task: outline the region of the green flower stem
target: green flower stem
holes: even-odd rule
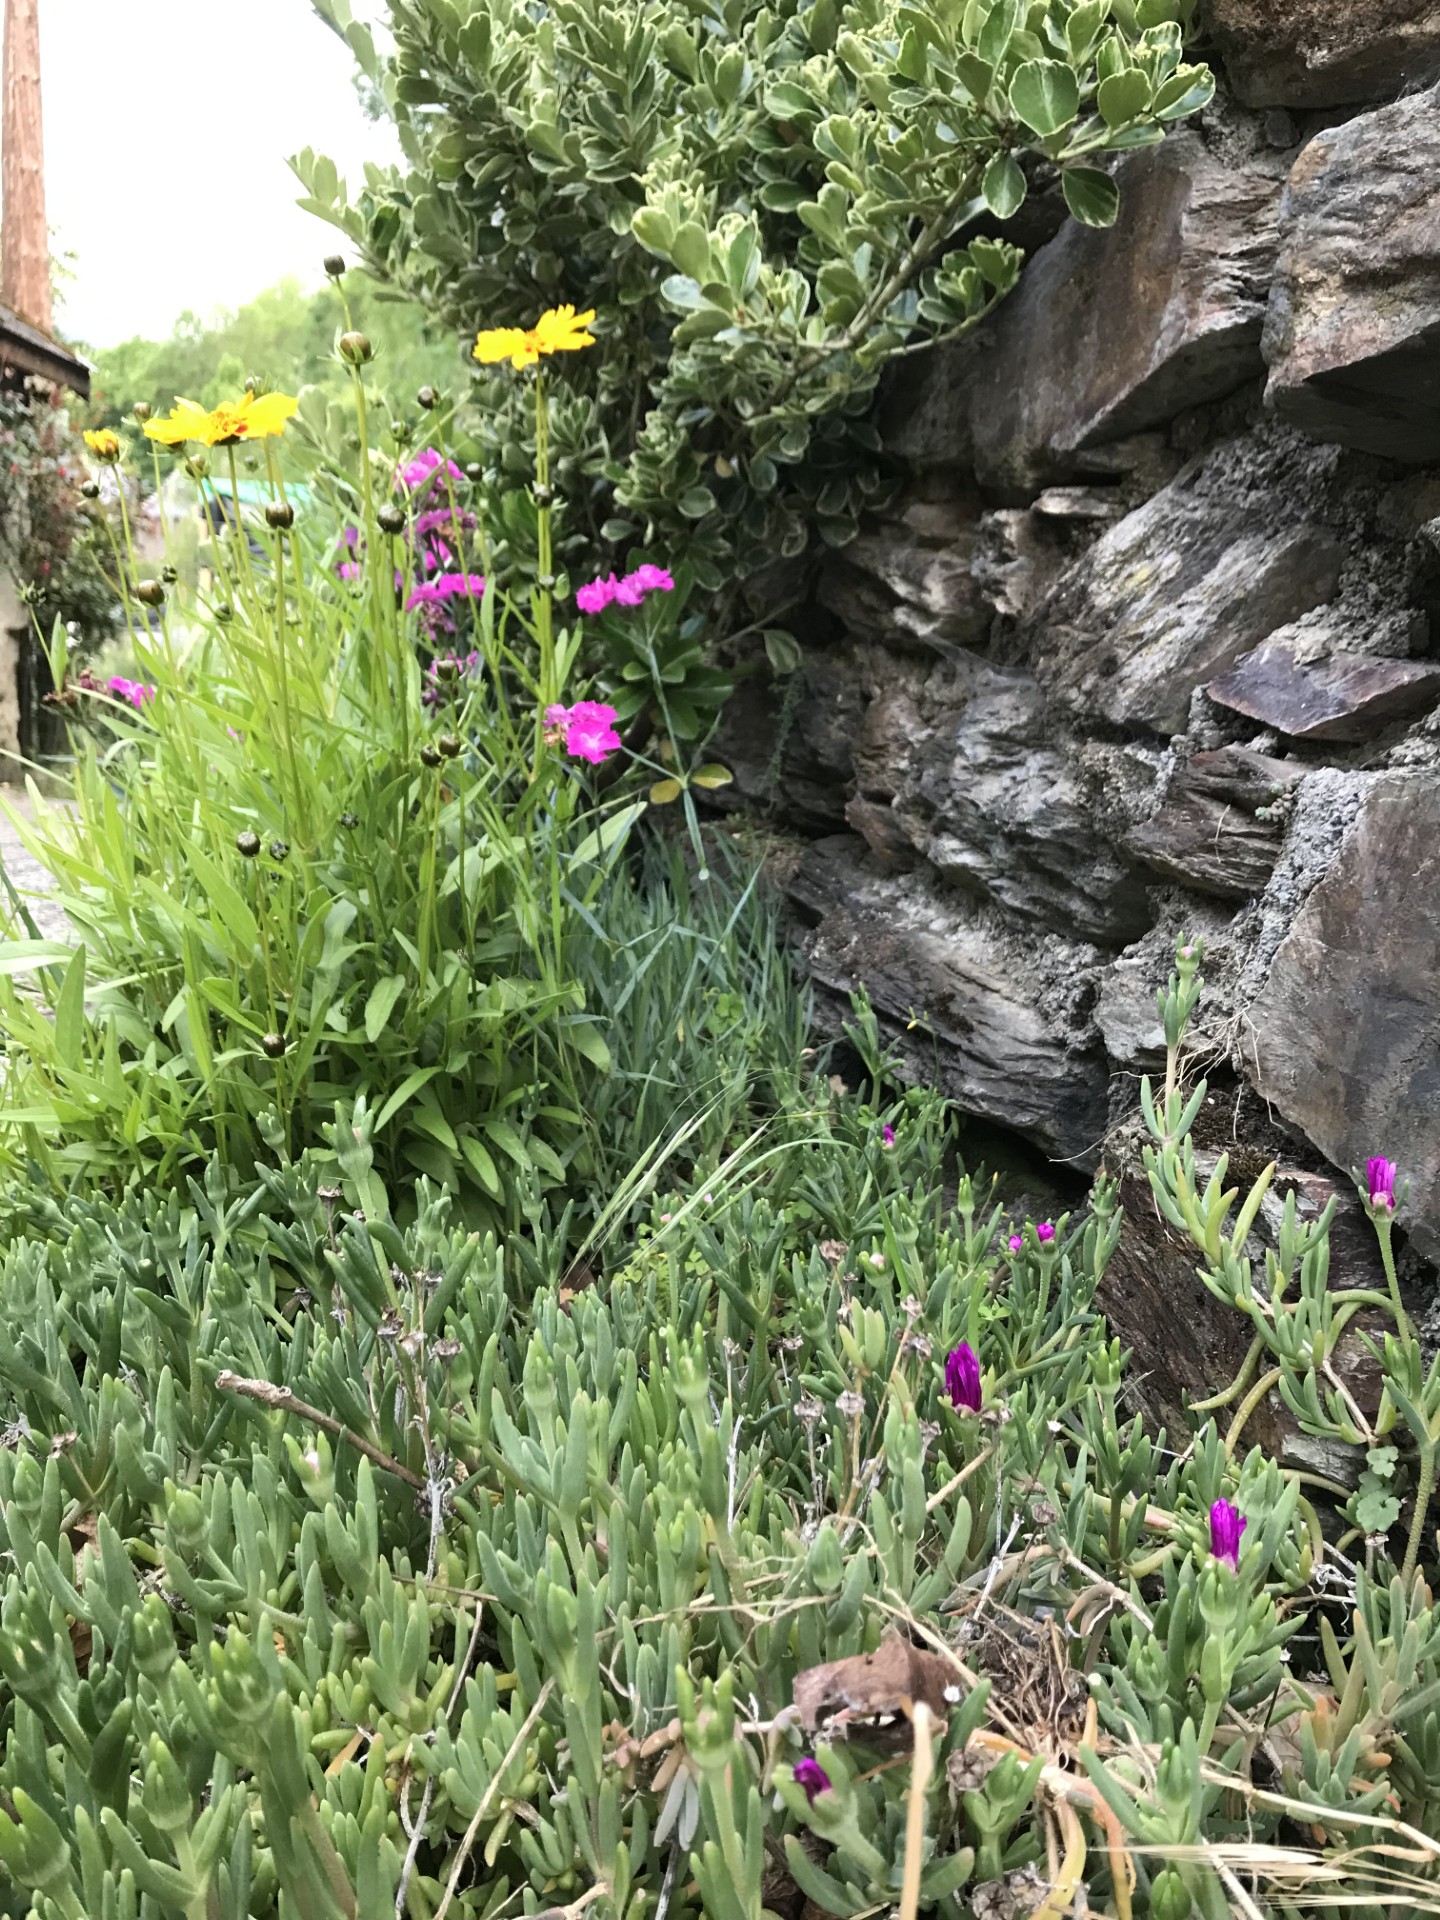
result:
[[[360,478],[368,574],[377,630],[391,640],[397,672],[396,700],[401,724],[401,761],[409,765],[410,716],[408,711],[406,643],[395,605],[392,571],[388,558],[382,571],[377,558],[381,549],[374,497],[365,391],[360,366],[347,360],[355,403],[360,451]],[[388,540],[384,550],[389,556]]]
[[[285,589],[285,533],[277,531],[274,538],[275,577],[276,585],[275,610],[277,659],[282,731],[291,776],[294,812],[293,833],[303,843],[307,841],[309,824],[304,805],[304,788],[300,774],[296,752],[288,662],[288,643]]]
[[[1434,1489],[1436,1465],[1437,1442],[1433,1438],[1420,1448],[1420,1467],[1412,1519],[1401,1577],[1403,1585],[1408,1589],[1413,1579],[1423,1539],[1428,1508]]]
[[[231,501],[234,517],[230,536],[237,545],[240,557],[236,572],[237,580],[242,570],[247,584],[252,608],[258,608],[259,602],[257,585],[250,556],[239,492],[238,472],[233,442],[226,445],[227,460],[231,483]]]
[[[1391,1308],[1395,1317],[1400,1338],[1408,1343],[1413,1337],[1412,1330],[1400,1296],[1392,1244],[1393,1221],[1389,1212],[1377,1210],[1372,1214],[1389,1291]]]
[[[1242,1403],[1225,1438],[1224,1445],[1227,1458],[1232,1457],[1248,1419],[1266,1396],[1282,1377],[1282,1368],[1276,1367],[1267,1372],[1254,1385]]]
[[[535,601],[536,635],[539,653],[539,680],[536,721],[537,741],[542,727],[544,710],[559,700],[561,690],[556,673],[552,618],[553,603],[551,590],[543,585],[538,588]],[[536,464],[536,487],[548,492],[550,481],[548,418],[543,372],[537,368],[535,390]],[[548,580],[552,571],[551,514],[548,504],[540,504],[537,510],[537,568],[540,581]]]

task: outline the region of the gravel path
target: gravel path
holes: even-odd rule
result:
[[[62,911],[50,898],[50,876],[24,847],[9,816],[0,812],[0,861],[10,881],[23,896],[44,937],[63,939],[68,937],[69,925]],[[26,790],[13,787],[0,787],[0,795],[8,805],[28,818],[33,818],[33,808]]]

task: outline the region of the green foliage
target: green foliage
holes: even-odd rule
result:
[[[372,169],[352,200],[330,162],[307,151],[294,161],[312,208],[346,231],[376,275],[412,293],[459,331],[519,323],[564,300],[594,310],[608,351],[583,373],[589,414],[571,435],[573,471],[562,478],[613,545],[661,540],[713,592],[780,556],[801,555],[813,535],[843,545],[883,484],[868,407],[881,368],[896,356],[969,327],[1013,286],[1021,256],[984,228],[1017,212],[1037,165],[1058,167],[1071,213],[1097,226],[1115,219],[1117,192],[1096,159],[1152,142],[1211,97],[1209,72],[1182,59],[1188,0],[970,0],[921,7],[904,0],[618,0],[614,3],[390,0],[391,57],[342,0],[317,0],[395,116],[407,160],[400,170]],[[500,444],[520,439],[521,422],[493,415]]]
[[[55,1202],[2,1261],[0,1541],[9,1557],[0,1609],[0,1911],[20,1917],[483,1915],[501,1908],[752,1920],[803,1895],[837,1917],[897,1905],[917,1834],[916,1912],[957,1920],[1049,1899],[1059,1915],[1083,1878],[1091,1912],[1225,1920],[1228,1874],[1268,1913],[1423,1911],[1440,1765],[1440,1624],[1423,1585],[1356,1577],[1344,1619],[1318,1577],[1331,1560],[1292,1479],[1259,1453],[1233,1458],[1210,1425],[1177,1454],[1122,1417],[1125,1359],[1092,1304],[1122,1225],[1103,1184],[1090,1214],[1011,1251],[970,1179],[948,1200],[944,1106],[921,1091],[886,1109],[836,1092],[819,1069],[794,1081],[762,1135],[669,1193],[640,1183],[576,1269],[535,1172],[517,1172],[526,1236],[469,1232],[426,1180],[403,1228],[349,1150],[269,1162],[253,1187],[218,1160],[181,1195]],[[945,1685],[928,1785],[915,1785],[916,1734],[892,1702],[888,1729],[851,1689],[801,1725],[799,1675],[879,1648],[898,1626]],[[984,1411],[955,1408],[943,1387],[944,1355],[964,1339],[982,1356]],[[1206,1510],[1228,1495],[1249,1521],[1235,1572],[1207,1554]],[[829,1780],[812,1798],[792,1769],[809,1746]],[[1386,1862],[1350,1821],[1407,1850]],[[862,1008],[858,1051],[874,1058],[877,1037]]]
[[[79,1176],[113,1189],[136,1177],[168,1182],[217,1151],[245,1171],[281,1148],[298,1152],[339,1128],[398,1195],[417,1171],[460,1192],[472,1218],[513,1222],[517,1173],[561,1195],[598,1172],[586,1088],[610,1067],[598,963],[587,959],[588,1000],[576,945],[607,941],[594,906],[615,877],[643,799],[588,784],[543,720],[576,676],[580,626],[556,627],[549,584],[516,601],[468,574],[478,530],[433,448],[435,480],[403,480],[415,445],[388,425],[370,445],[361,373],[348,409],[311,387],[285,445],[296,501],[286,504],[280,467],[260,468],[262,505],[222,515],[216,487],[237,498],[236,447],[187,463],[227,534],[215,543],[215,588],[182,606],[157,582],[141,582],[123,523],[113,551],[141,680],[152,689],[136,711],[82,681],[70,686],[77,758],[69,801],[16,824],[74,928],[70,945],[41,941],[17,900],[0,957],[4,1157],[61,1187]],[[409,603],[438,569],[465,568],[472,586],[439,602]],[[54,664],[61,685],[69,662],[62,634]],[[549,514],[531,506],[543,550]]]
[[[85,425],[119,430],[138,402],[161,414],[181,395],[207,407],[232,396],[250,378],[259,378],[266,387],[292,392],[316,383],[343,391],[343,371],[335,358],[336,308],[329,292],[306,293],[295,279],[285,279],[234,312],[221,312],[207,319],[190,312],[180,315],[168,340],[135,339],[93,351],[92,393]],[[391,384],[453,386],[462,368],[454,344],[436,333],[413,302],[390,299],[359,282],[352,289],[355,322],[371,336],[380,369]]]

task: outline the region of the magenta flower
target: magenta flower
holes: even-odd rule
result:
[[[1366,1169],[1366,1180],[1371,1208],[1393,1212],[1395,1207],[1395,1185],[1398,1169],[1396,1162],[1379,1156],[1368,1159]]]
[[[400,484],[409,491],[413,492],[433,486],[438,479],[443,456],[435,449],[427,449],[401,469],[398,478]],[[445,461],[445,465],[452,480],[458,483],[464,479],[463,470],[452,461]]]
[[[645,563],[631,573],[619,578],[613,572],[606,578],[598,578],[580,587],[576,593],[576,605],[582,613],[598,614],[612,603],[629,608],[639,607],[650,592],[674,590],[673,576],[666,570],[650,563]]]
[[[1210,1511],[1210,1551],[1217,1560],[1235,1570],[1238,1566],[1241,1537],[1248,1523],[1232,1504],[1222,1498],[1214,1503]]]
[[[893,1149],[896,1139],[895,1130],[891,1124],[885,1123],[882,1127],[882,1143],[885,1149]]]
[[[976,1412],[981,1409],[981,1393],[980,1370],[978,1356],[968,1342],[963,1341],[947,1355],[944,1368],[944,1384],[954,1406]]]
[[[613,727],[618,715],[616,709],[604,703],[578,702],[570,708],[554,705],[546,708],[543,721],[547,729],[563,738],[568,755],[597,765],[603,763],[609,754],[623,745]]]
[[[831,1782],[824,1770],[815,1759],[807,1756],[795,1763],[792,1774],[795,1781],[803,1790],[812,1805],[819,1794],[831,1790]]]
[[[486,584],[485,577],[477,574],[444,573],[432,580],[416,583],[405,602],[405,608],[409,610],[424,603],[436,603],[469,593],[477,597],[484,594]]]
[[[106,691],[115,698],[127,701],[137,709],[142,708],[146,701],[154,697],[155,691],[154,686],[115,675],[106,683]]]
[[[581,586],[576,592],[576,605],[582,613],[595,614],[602,612],[614,596],[617,583],[613,572],[608,579],[597,579]]]
[[[1053,1224],[1047,1221],[1038,1224],[1036,1228],[1037,1237],[1041,1243],[1050,1243],[1056,1238],[1056,1230]]]
[[[666,570],[649,563],[644,563],[627,578],[636,585],[645,593],[656,591],[673,591],[675,583],[672,575]]]
[[[1022,1233],[1013,1233],[1008,1239],[1007,1243],[1008,1249],[1012,1254],[1018,1254],[1023,1250],[1024,1242]]]

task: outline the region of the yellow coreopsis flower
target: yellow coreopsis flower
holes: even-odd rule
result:
[[[210,412],[191,401],[179,398],[166,419],[147,421],[144,431],[149,438],[172,446],[195,440],[209,447],[282,434],[286,422],[298,409],[298,399],[281,393],[258,394],[246,392],[233,402],[223,402]]]
[[[538,364],[539,358],[558,352],[578,351],[595,344],[593,336],[586,330],[596,317],[593,309],[578,315],[573,305],[566,305],[545,312],[532,329],[500,328],[480,331],[472,355],[481,364],[497,364],[509,358],[513,367],[521,369]]]
[[[112,430],[103,429],[99,430],[84,430],[83,437],[85,445],[96,458],[105,464],[113,464],[118,461],[121,451],[121,444],[117,435]]]

